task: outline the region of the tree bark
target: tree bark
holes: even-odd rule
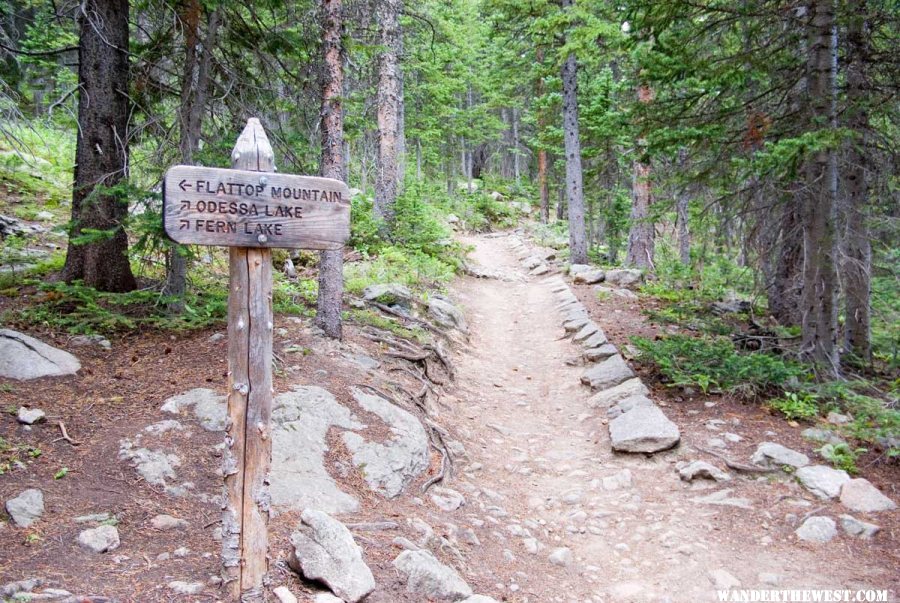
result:
[[[374,209],[376,216],[383,221],[384,235],[390,235],[395,217],[395,204],[399,193],[400,175],[401,127],[400,129],[402,84],[399,57],[402,40],[399,18],[403,5],[402,0],[376,0],[376,16],[380,31],[381,51],[378,68],[377,109],[378,141]]]
[[[847,106],[845,112],[846,126],[856,135],[848,144],[844,171],[845,211],[844,255],[842,266],[843,286],[845,297],[844,348],[850,358],[865,364],[871,364],[871,269],[872,253],[867,218],[867,209],[869,189],[867,174],[869,166],[866,142],[869,129],[869,119],[867,107],[867,66],[870,56],[866,0],[859,0],[851,16],[847,33],[847,66],[846,70]]]
[[[320,172],[325,177],[345,181],[343,157],[343,126],[342,103],[343,79],[342,50],[343,19],[342,10],[342,0],[322,0],[322,11],[324,62],[321,115],[322,151]],[[340,339],[342,334],[343,254],[343,250],[328,250],[320,253],[316,323],[330,338]]]
[[[655,244],[655,226],[650,218],[650,208],[653,202],[651,183],[652,170],[648,159],[645,155],[646,141],[642,136],[637,142],[637,156],[634,163],[631,221],[628,248],[626,256],[626,264],[646,270],[652,270]],[[638,90],[638,100],[642,103],[648,103],[652,101],[653,95],[652,91],[647,85],[641,85]]]
[[[85,284],[103,291],[122,292],[137,288],[128,257],[128,241],[124,226],[128,211],[127,195],[108,190],[123,182],[128,175],[128,85],[129,77],[128,52],[129,31],[128,26],[129,0],[87,0],[82,6],[80,18],[78,131],[72,205],[72,225],[63,275],[66,282],[82,279]],[[74,239],[84,235],[92,237],[92,242],[80,243]],[[104,233],[95,236],[93,230]]]
[[[805,170],[806,187],[802,198],[801,212],[804,248],[801,334],[801,354],[828,375],[837,375],[838,361],[836,351],[837,321],[834,212],[836,203],[836,176],[833,149],[824,148],[813,153],[806,161]],[[834,86],[835,70],[833,62],[835,18],[833,0],[817,0],[811,4],[811,14],[807,27],[808,45],[807,68],[809,80],[809,127],[814,128],[833,128],[835,119]],[[829,121],[820,126],[817,122],[825,115]]]
[[[801,324],[800,308],[802,285],[801,271],[803,262],[801,217],[796,199],[800,193],[792,193],[782,207],[781,223],[778,227],[781,235],[778,255],[775,261],[774,273],[768,287],[768,310],[779,324],[788,326]]]
[[[570,254],[570,263],[582,264],[587,262],[587,248],[585,228],[585,213],[583,191],[583,180],[579,134],[577,92],[577,60],[574,53],[569,53],[561,68],[561,75],[563,90],[563,124],[566,159],[566,185],[568,205],[568,219]],[[563,10],[568,10],[573,4],[573,0],[562,0]]]
[[[683,185],[676,193],[675,201],[678,227],[678,236],[679,256],[681,263],[685,266],[690,266],[691,262],[690,254],[691,240],[688,221],[689,215],[688,211],[690,197],[687,185]],[[683,172],[687,166],[687,154],[685,149],[679,149],[678,160],[679,170]]]
[[[200,20],[203,10],[200,0],[187,0],[180,15],[185,39],[185,54],[179,112],[180,139],[179,146],[182,164],[194,165],[194,155],[198,150],[202,132],[202,123],[208,90],[210,58],[215,44],[220,18],[220,9],[213,10],[208,19],[206,41],[200,44]],[[169,305],[169,310],[180,313],[184,308],[184,300],[189,262],[183,246],[174,243],[169,250],[166,280],[164,292],[175,299]]]
[[[548,155],[546,149],[541,146],[538,150],[537,162],[538,178],[538,183],[540,194],[540,211],[541,221],[545,224],[549,222],[550,203],[548,179],[547,175],[548,163]],[[537,122],[537,137],[539,141],[546,127],[546,119],[543,111],[538,111]],[[538,77],[535,86],[535,94],[538,99],[544,94],[544,83],[542,77]],[[539,66],[543,64],[544,56],[543,48],[538,47],[536,50],[536,60]]]

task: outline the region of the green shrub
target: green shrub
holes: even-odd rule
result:
[[[767,403],[771,408],[780,412],[786,417],[791,420],[811,420],[817,417],[820,411],[817,401],[819,396],[806,392],[788,392],[782,397],[774,398]]]
[[[826,444],[817,451],[836,468],[841,469],[852,475],[858,474],[858,469],[856,462],[859,456],[868,450],[864,448],[851,448],[847,443],[840,443],[838,444]]]
[[[698,338],[682,335],[673,335],[654,341],[639,337],[632,338],[632,342],[643,354],[642,358],[653,362],[673,386],[697,386],[705,393],[714,390],[731,391],[748,397],[757,395],[768,389],[782,387],[789,381],[803,375],[803,368],[780,357],[764,353],[738,354],[730,340],[722,338]]]

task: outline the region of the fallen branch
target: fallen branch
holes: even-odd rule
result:
[[[62,420],[57,422],[57,425],[60,430],[62,435],[60,438],[55,438],[54,442],[62,440],[65,440],[73,446],[79,446],[81,442],[78,442],[72,439],[67,432],[66,426]]]

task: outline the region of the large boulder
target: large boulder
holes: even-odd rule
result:
[[[22,528],[27,528],[34,524],[44,512],[44,502],[41,490],[35,489],[27,489],[14,498],[8,500],[5,505],[6,510],[16,525]]]
[[[796,476],[802,485],[818,497],[824,499],[830,499],[837,498],[841,491],[842,486],[851,480],[849,475],[844,471],[821,465],[803,467],[797,470]]]
[[[808,517],[804,522],[795,532],[799,539],[806,541],[817,543],[826,543],[833,539],[837,534],[837,530],[835,521],[829,517],[819,516]]]
[[[592,396],[588,401],[588,405],[593,408],[607,408],[628,397],[639,395],[649,395],[649,390],[643,383],[640,378],[635,377],[615,386],[601,391]]]
[[[581,378],[582,383],[589,386],[593,389],[607,389],[618,385],[634,377],[634,374],[620,355],[616,354],[599,363],[594,365],[585,371]]]
[[[459,574],[452,568],[443,564],[429,552],[422,550],[406,550],[399,554],[393,562],[394,567],[399,571],[406,581],[407,585],[407,591],[428,600],[445,601],[460,601],[472,596],[473,592],[471,588]]]
[[[850,480],[843,484],[840,493],[840,502],[848,508],[854,511],[865,513],[877,512],[896,509],[897,505],[880,491],[866,479],[859,478]]]
[[[612,420],[609,424],[609,431],[613,450],[624,452],[630,452],[651,453],[667,449],[677,445],[680,439],[680,433],[676,425],[666,417],[664,413],[656,406],[638,406]]]
[[[641,282],[643,277],[641,270],[629,269],[614,269],[606,272],[605,277],[606,282],[617,287],[627,287]]]
[[[435,295],[430,298],[428,304],[428,313],[437,323],[447,328],[454,328],[464,333],[468,331],[467,324],[464,316],[460,309],[447,299],[442,296]]]
[[[414,297],[409,288],[401,284],[395,283],[388,283],[386,284],[374,284],[365,288],[363,292],[363,298],[367,301],[372,301],[390,306],[397,305],[407,309],[411,308]]]
[[[809,464],[809,458],[803,454],[776,443],[770,442],[764,442],[759,445],[756,451],[751,458],[752,462],[760,466],[770,468],[779,468],[785,466],[796,468],[800,468]]]
[[[76,357],[69,353],[46,344],[32,337],[10,329],[0,329],[0,377],[22,380],[27,380],[50,376],[62,376],[75,374],[81,367],[80,363]]]
[[[408,484],[422,473],[429,465],[429,442],[428,437],[420,421],[413,415],[381,397],[354,388],[351,393],[363,409],[377,416],[387,424],[392,436],[382,442],[367,441],[359,433],[347,432],[343,433],[343,441],[353,456],[353,463],[362,470],[364,478],[372,489],[390,498],[398,496]]]
[[[574,282],[578,283],[595,284],[604,281],[606,273],[601,269],[592,269],[590,270],[580,272],[574,275]]]
[[[208,431],[224,431],[226,422],[227,409],[226,396],[207,388],[196,388],[169,398],[161,406],[160,410],[167,413],[178,415],[184,410],[191,409],[203,428]]]
[[[301,524],[291,536],[292,549],[288,563],[293,570],[301,574],[308,580],[321,581],[338,596],[349,603],[354,603],[361,600],[375,589],[375,581],[371,571],[363,560],[361,551],[346,526],[325,513],[312,509],[305,509],[301,516]]]

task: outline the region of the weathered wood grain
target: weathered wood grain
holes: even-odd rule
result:
[[[261,172],[250,169],[226,169],[179,165],[167,170],[164,183],[164,228],[169,237],[182,244],[271,248],[340,249],[350,237],[350,196],[347,184],[335,179]]]

